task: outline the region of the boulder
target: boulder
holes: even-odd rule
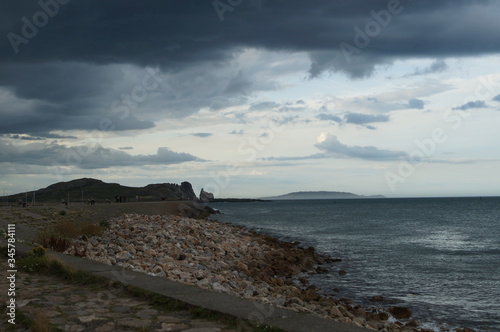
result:
[[[388,309],[389,313],[390,313],[397,319],[406,319],[411,317],[412,315],[412,313],[410,309],[405,307],[401,307],[395,306],[397,307],[392,307]]]
[[[374,296],[370,298],[370,301],[373,302],[384,302],[387,300],[384,297],[380,296]]]

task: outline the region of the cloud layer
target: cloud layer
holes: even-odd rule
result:
[[[7,163],[24,164],[46,166],[65,166],[76,167],[84,169],[95,169],[128,166],[165,165],[176,164],[191,161],[203,161],[191,154],[174,152],[167,148],[163,147],[158,149],[157,153],[153,155],[131,155],[123,151],[103,147],[98,144],[91,144],[72,147],[68,147],[54,143],[50,144],[32,143],[21,146],[0,142],[0,163]]]

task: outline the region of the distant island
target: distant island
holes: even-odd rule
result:
[[[375,195],[367,196],[359,195],[347,192],[325,191],[300,191],[298,192],[294,192],[283,195],[268,197],[263,197],[260,199],[267,200],[294,200],[317,199],[350,199],[373,198],[386,198],[381,195]]]

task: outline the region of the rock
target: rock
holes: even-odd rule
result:
[[[212,286],[211,284],[213,290],[219,292],[224,293],[228,293],[228,290],[223,286],[219,283],[218,282],[214,282],[213,284],[212,282]]]
[[[298,280],[301,284],[305,286],[306,285],[309,283],[308,279],[304,277],[299,278]]]
[[[186,259],[186,255],[183,253],[179,253],[181,254],[176,255],[176,259],[181,261]]]
[[[412,327],[416,327],[420,326],[420,322],[414,319],[410,320],[410,321],[406,323],[406,326]]]
[[[389,318],[389,314],[386,312],[380,312],[378,315],[380,319],[381,320],[383,321],[387,321]]]
[[[367,314],[365,310],[359,306],[356,306],[353,310],[353,314],[359,317],[366,317]]]
[[[334,318],[340,317],[344,317],[343,316],[339,308],[340,307],[335,306],[330,309],[330,316]]]
[[[411,310],[405,307],[401,307],[395,306],[397,307],[392,307],[388,309],[388,312],[392,314],[396,319],[406,319],[411,317],[413,315],[412,314]]]
[[[316,273],[321,274],[328,273],[328,270],[324,268],[320,267],[317,267],[316,269]]]
[[[248,286],[250,287],[246,287],[248,288],[246,289],[244,294],[248,297],[253,297],[254,295],[258,295],[258,293],[254,286]]]
[[[193,190],[191,183],[185,181],[181,183],[180,188],[181,193],[181,197],[177,197],[183,200],[197,200],[197,198]]]
[[[370,301],[373,302],[384,302],[387,300],[384,297],[380,296],[374,296],[370,298]]]
[[[116,257],[117,261],[125,261],[130,260],[134,258],[128,251],[121,251],[123,252],[118,252],[115,257]]]
[[[317,292],[316,289],[309,289],[302,292],[302,299],[304,299],[304,301],[314,301],[319,300],[320,296]]]
[[[271,304],[272,304],[276,306],[281,306],[281,307],[285,306],[286,300],[282,298],[277,298],[273,300],[272,299]]]
[[[214,195],[211,193],[204,191],[203,187],[200,192],[199,197],[202,202],[209,202],[213,200],[214,200]]]
[[[339,270],[338,274],[342,276],[347,274],[348,273],[344,270]]]

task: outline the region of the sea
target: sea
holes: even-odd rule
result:
[[[270,202],[231,202],[209,204],[224,214],[214,215],[213,219],[232,224],[241,225],[286,241],[299,241],[303,247],[314,246],[319,253],[343,260],[327,265],[329,273],[310,275],[309,280],[321,289],[323,294],[341,298],[348,298],[365,307],[404,306],[412,310],[414,318],[420,321],[423,327],[437,331],[441,328],[471,328],[477,331],[500,331],[500,197],[468,198],[404,198],[313,200],[278,200]],[[375,303],[369,301],[372,296],[382,296],[392,303]],[[340,270],[347,271],[345,275],[338,274]]]

